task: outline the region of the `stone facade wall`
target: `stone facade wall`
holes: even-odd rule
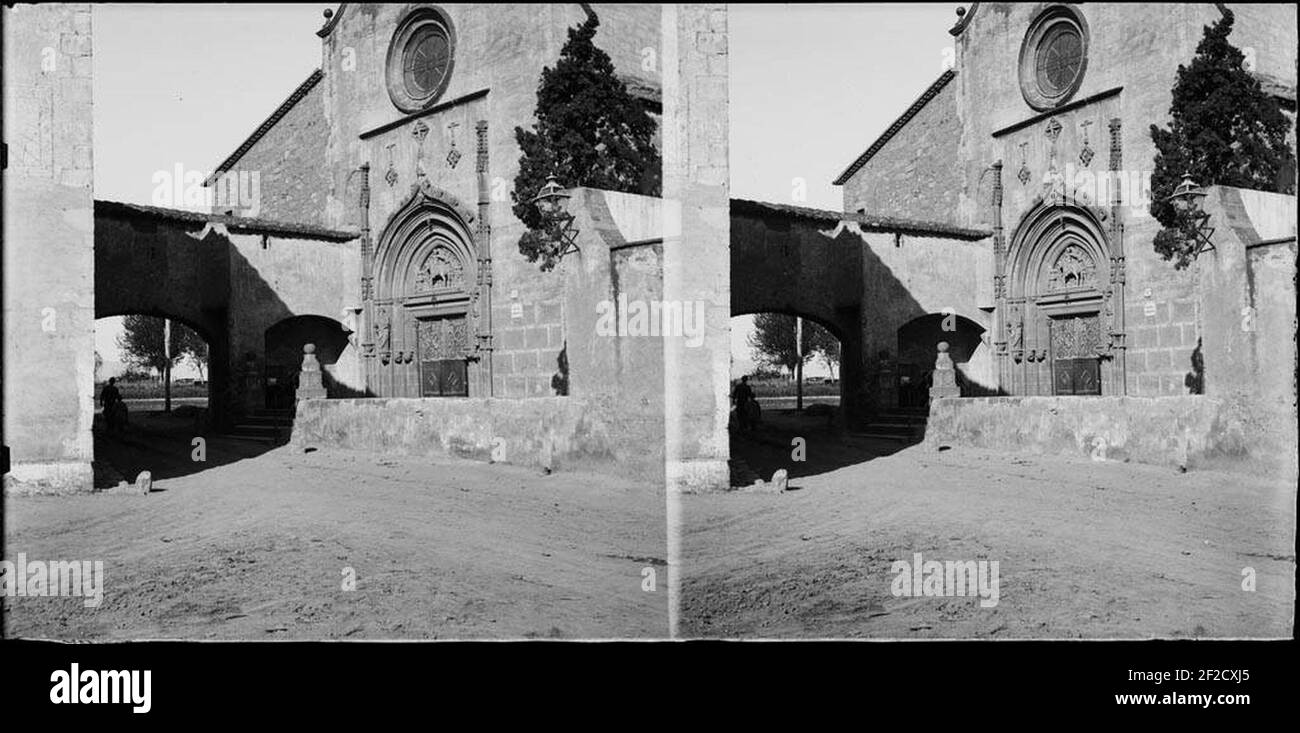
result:
[[[289,317],[310,315],[328,318],[351,330],[356,330],[355,313],[347,307],[357,301],[358,281],[352,274],[359,271],[359,255],[355,241],[340,242],[270,235],[232,234],[229,238],[230,251],[228,328],[232,370],[247,371],[247,353],[256,354],[254,364],[259,374],[265,366],[266,330]],[[354,337],[335,362],[324,366],[332,379],[343,387],[360,392],[365,389],[361,371],[359,349]],[[262,408],[261,382],[259,378],[253,391],[244,388],[237,401],[249,408]]]
[[[503,397],[548,396],[562,342],[562,276],[556,272],[542,272],[518,252],[517,241],[525,229],[512,213],[510,192],[520,155],[513,128],[531,124],[542,67],[555,64],[570,29],[586,17],[580,6],[513,5],[506,9],[485,5],[451,4],[440,6],[449,16],[456,38],[456,55],[449,84],[440,99],[446,109],[380,131],[376,129],[405,118],[387,96],[383,65],[393,33],[405,15],[404,5],[348,5],[323,45],[324,101],[330,143],[325,157],[329,179],[326,218],[333,227],[356,223],[359,182],[353,172],[364,163],[371,164],[369,225],[377,242],[388,220],[407,195],[419,169],[430,182],[473,212],[483,200],[492,261],[493,395]],[[643,78],[646,85],[659,87],[658,67],[643,68],[647,54],[659,54],[659,7],[654,5],[596,6],[601,22],[595,42],[609,52],[618,73]],[[476,126],[485,122],[486,171],[483,191],[476,168]],[[464,156],[454,165],[447,159],[454,146]],[[422,138],[412,134],[420,127],[428,127]]]
[[[323,102],[324,92],[318,82],[242,156],[232,164],[231,170],[225,175],[256,174],[258,182],[257,217],[272,220],[326,226],[325,206],[328,193],[329,174],[322,165],[325,155],[329,132],[326,125]],[[226,213],[219,206],[218,213]]]
[[[1203,335],[1201,370],[1188,375],[1202,382],[1204,394],[1224,403],[1226,410],[1244,425],[1254,462],[1275,468],[1295,480],[1297,459],[1296,350],[1296,197],[1214,186],[1204,206],[1215,226],[1214,249],[1202,253],[1195,264]]]
[[[654,471],[653,456],[623,438],[610,420],[619,418],[616,412],[597,401],[557,397],[538,399],[470,398],[454,400],[398,398],[301,400],[297,405],[292,441],[298,447],[337,447],[371,452],[440,457],[454,457],[563,470],[593,470],[624,476],[645,476]]]
[[[4,478],[7,492],[88,491],[92,488],[94,390],[94,287],[92,181],[92,71],[91,6],[83,4],[53,4],[3,8],[4,50],[4,127],[9,159],[4,173],[3,438],[11,453],[12,471]]]
[[[682,5],[664,7],[664,60],[664,298],[671,303],[702,304],[706,313],[704,338],[694,346],[679,338],[665,340],[665,380],[664,384],[666,476],[669,493],[729,487],[727,418],[729,413],[730,335],[730,307],[729,218],[727,13],[724,5]],[[669,545],[670,591],[675,582],[676,549]],[[669,537],[674,536],[675,502],[670,500]]]
[[[260,172],[262,217],[339,228],[370,227],[373,247],[420,175],[476,217],[468,228],[482,231],[491,248],[480,243],[479,257],[492,257],[493,394],[497,396],[547,396],[562,343],[563,279],[557,272],[542,272],[518,252],[517,242],[524,229],[511,210],[511,192],[520,154],[513,129],[531,124],[542,67],[555,65],[569,30],[587,17],[581,5],[519,4],[505,9],[489,5],[451,3],[438,6],[450,20],[456,48],[449,84],[436,103],[442,110],[411,119],[391,102],[387,90],[384,65],[393,35],[413,4],[347,4],[329,24],[322,48],[322,79],[234,165],[234,169]],[[593,5],[601,23],[594,41],[611,56],[617,72],[638,89],[660,89],[660,13],[658,5]],[[349,307],[363,314],[358,328],[364,342],[375,326],[366,320],[358,286]],[[369,164],[370,207],[367,215],[361,214],[362,164]],[[379,383],[394,383],[398,376],[386,365],[372,368]],[[478,126],[484,125],[485,174],[480,182]],[[346,273],[353,281],[361,279],[359,243],[357,269]]]
[[[1066,181],[1064,193],[1083,206],[1099,206],[1111,258],[1123,257],[1124,369],[1107,382],[1111,389],[1139,396],[1187,394],[1186,377],[1202,334],[1195,275],[1159,258],[1150,244],[1160,226],[1146,211],[1155,152],[1149,133],[1150,124],[1165,125],[1177,66],[1191,61],[1204,26],[1220,17],[1214,4],[1087,4],[1072,6],[1081,14],[1088,38],[1087,65],[1081,84],[1062,111],[1040,114],[1022,96],[1018,67],[1022,42],[1032,23],[1047,3],[980,3],[956,39],[955,79],[877,155],[876,170],[871,162],[846,185],[845,207],[857,207],[874,174],[886,180],[906,174],[911,164],[929,193],[914,205],[913,212],[956,203],[950,219],[963,226],[991,227],[994,221],[991,166],[1001,161],[1004,198],[1000,211],[1007,243],[1014,241],[1019,225],[1042,201],[1053,170]],[[1230,40],[1246,50],[1256,73],[1294,91],[1296,77],[1295,6],[1232,6],[1238,20]],[[909,151],[939,130],[946,130],[958,124],[956,151],[939,148],[925,164],[913,162]],[[929,186],[935,175],[924,170],[957,161],[949,188]],[[1098,181],[1108,174],[1123,183],[1118,207]],[[949,92],[955,97],[951,105],[939,104]]]
[[[229,231],[224,224],[209,224],[185,212],[139,211],[103,203],[94,220],[95,318],[132,314],[149,314],[176,319],[197,330],[210,346],[210,388],[214,418],[223,420],[231,409],[236,412],[263,407],[266,331],[278,322],[297,316],[320,316],[355,331],[355,315],[343,307],[356,299],[357,280],[349,274],[358,270],[356,242],[290,235],[284,232]],[[334,383],[350,390],[363,391],[356,345],[349,343],[337,360],[325,365]]]
[[[1130,461],[1184,469],[1215,468],[1258,471],[1260,464],[1252,461],[1244,426],[1226,411],[1222,402],[1203,396],[1187,395],[1161,398],[1101,397],[1086,399],[1055,397],[944,398],[931,401],[925,441],[930,448],[959,445],[1003,451],[1008,445],[1029,453],[1070,455],[1097,460]]]
[[[956,206],[961,183],[961,170],[956,166],[957,150],[962,130],[956,103],[956,86],[950,81],[895,135],[861,168],[843,184],[844,211],[863,212],[874,215],[904,217],[944,223],[957,223]]]
[[[667,328],[673,331],[695,324],[655,316],[662,307],[664,295],[662,224],[663,201],[657,198],[577,188],[569,205],[579,234],[578,251],[566,256],[559,269],[565,278],[564,329],[562,336],[568,371],[568,394],[573,398],[609,408],[606,419],[628,445],[637,445],[645,457],[647,480],[656,481],[664,476],[663,446],[664,424],[664,356]],[[633,312],[642,313],[639,323],[633,319]]]

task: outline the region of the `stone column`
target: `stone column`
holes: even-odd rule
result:
[[[5,138],[9,157],[3,173],[4,212],[3,223],[3,394],[0,398],[4,444],[10,447],[12,464],[4,481],[7,492],[28,493],[90,491],[93,487],[94,345],[94,231],[92,181],[92,58],[91,7],[80,3],[3,7],[4,51],[3,57]]]
[[[314,344],[308,343],[304,345],[304,354],[299,376],[297,389],[295,395],[295,401],[300,401],[306,399],[324,399],[327,395],[324,387],[319,363],[314,353],[316,348]]]
[[[664,207],[663,244],[664,299],[685,309],[702,304],[706,315],[703,341],[688,345],[683,338],[664,338],[665,380],[664,384],[666,473],[669,492],[726,489],[729,485],[727,420],[729,412],[730,334],[730,216],[728,192],[728,105],[727,14],[724,5],[663,5],[663,182]]]
[[[681,337],[664,338],[664,416],[668,598],[670,635],[676,635],[676,604],[680,583],[681,492],[728,488],[730,482],[728,429],[730,373],[730,205],[728,191],[728,97],[727,14],[725,5],[666,5],[662,5],[663,127],[663,260],[664,300],[688,308],[703,306],[705,314],[704,338],[691,346]]]

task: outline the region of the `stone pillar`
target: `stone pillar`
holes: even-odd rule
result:
[[[729,437],[728,433],[730,357],[730,204],[728,196],[728,104],[727,13],[724,5],[667,5],[663,6],[663,194],[664,198],[663,253],[664,300],[690,308],[703,306],[706,317],[703,340],[689,344],[682,338],[664,338],[665,466],[669,493],[729,488]]]
[[[92,120],[92,58],[91,7],[80,3],[3,7],[3,103],[8,157],[3,174],[4,213],[3,222],[3,351],[2,440],[10,449],[11,467],[4,479],[6,492],[44,494],[93,490],[94,338],[95,315]]]
[[[314,353],[316,348],[314,344],[308,343],[303,347],[304,354],[294,401],[300,401],[306,399],[324,399],[327,395],[323,383],[320,365]]]
[[[680,580],[681,492],[729,488],[729,420],[731,283],[730,270],[730,204],[728,190],[728,98],[727,13],[725,5],[666,5],[662,7],[663,191],[664,204],[663,241],[664,300],[687,308],[704,307],[704,338],[690,345],[681,337],[664,338],[664,417],[669,635],[676,636]]]
[[[941,398],[950,397],[960,397],[960,391],[956,382],[955,368],[951,358],[948,353],[950,345],[946,342],[940,342],[937,346],[937,358],[932,377],[932,384],[929,394],[931,401]]]

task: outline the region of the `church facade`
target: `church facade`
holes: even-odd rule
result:
[[[909,217],[990,231],[991,269],[976,275],[988,279],[992,297],[982,304],[982,350],[991,351],[993,364],[976,370],[990,393],[1016,395],[1124,395],[1148,397],[1200,393],[1199,364],[1204,325],[1196,269],[1177,270],[1151,248],[1160,225],[1147,211],[1155,152],[1148,127],[1166,124],[1177,67],[1190,61],[1205,26],[1219,18],[1224,7],[1211,4],[1148,4],[975,3],[958,11],[952,64],[882,136],[852,162],[835,183],[843,186],[844,212]],[[1294,117],[1296,78],[1296,8],[1292,5],[1234,5],[1235,26],[1230,40],[1245,52],[1252,71]]]
[[[235,380],[251,387],[243,401],[259,407],[270,384],[297,374],[303,341],[325,342],[318,348],[331,396],[418,397],[553,397],[565,360],[564,278],[561,272],[541,272],[515,246],[524,229],[511,210],[511,193],[520,155],[514,129],[531,125],[542,68],[555,65],[569,30],[594,12],[601,21],[595,42],[610,55],[618,74],[655,115],[659,115],[659,75],[652,58],[659,48],[659,6],[519,5],[504,9],[487,4],[344,4],[325,16],[321,64],[217,170],[207,183],[219,190],[253,171],[260,182],[259,216],[269,220],[357,232],[357,241],[337,263],[345,274],[330,311],[310,314],[315,320],[271,334],[256,324],[231,323],[231,350],[239,368],[266,375],[266,380]]]

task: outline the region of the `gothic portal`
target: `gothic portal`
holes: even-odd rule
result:
[[[1007,253],[1007,291],[1003,309],[1004,347],[998,355],[1003,387],[1013,394],[1040,395],[1091,395],[1124,394],[1122,357],[1123,325],[1122,260],[1114,255],[1103,224],[1106,214],[1102,211],[1045,200],[1029,211],[1017,229]]]
[[[484,356],[488,347],[488,327],[481,315],[480,296],[485,284],[471,223],[475,216],[448,194],[421,180],[388,222],[374,252],[373,289],[366,301],[373,325],[372,342],[364,353],[372,387],[383,397],[449,397],[486,395],[488,378]]]

